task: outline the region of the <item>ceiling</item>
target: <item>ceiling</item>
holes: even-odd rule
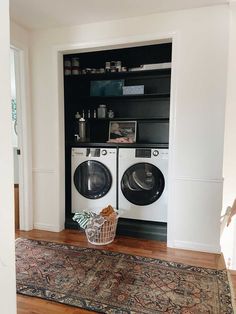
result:
[[[58,27],[63,27],[103,21],[120,19],[151,14],[160,12],[177,10],[194,8],[228,3],[230,0],[10,0],[10,15],[12,20],[21,25],[29,29],[38,29]]]

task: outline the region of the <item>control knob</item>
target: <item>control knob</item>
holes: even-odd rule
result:
[[[155,157],[159,155],[159,151],[158,150],[154,150],[153,152],[153,156],[155,156]]]
[[[105,149],[101,151],[101,153],[103,156],[107,155],[107,149],[106,151]]]

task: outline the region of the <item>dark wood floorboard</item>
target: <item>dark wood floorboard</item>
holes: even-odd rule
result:
[[[104,249],[124,253],[156,258],[165,260],[178,262],[200,267],[204,267],[218,269],[225,269],[225,263],[222,255],[218,254],[205,253],[185,250],[167,248],[166,243],[152,240],[139,239],[135,238],[120,236],[116,237],[113,243],[105,246],[96,246],[88,243],[84,232],[76,230],[65,230],[61,232],[51,232],[45,231],[33,230],[28,232],[22,231],[16,231],[16,237],[27,238],[32,239],[49,241],[68,244],[85,247],[91,247],[99,249]],[[17,295],[17,313],[20,314],[90,314],[94,312],[89,311],[44,300],[20,295]],[[233,287],[236,293],[236,272],[232,274],[232,282],[235,286]]]

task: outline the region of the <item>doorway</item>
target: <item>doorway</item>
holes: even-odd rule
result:
[[[31,115],[29,74],[29,63],[28,48],[23,46],[21,47],[11,46],[10,51],[10,65],[11,87],[11,101],[10,105],[12,110],[12,147],[14,155],[14,179],[15,201],[15,225],[16,229],[28,231],[33,229],[33,217],[32,194],[32,157],[31,134]]]

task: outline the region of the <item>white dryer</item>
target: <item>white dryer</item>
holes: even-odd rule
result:
[[[120,148],[118,161],[119,163],[118,179],[119,185],[118,194],[118,207],[120,211],[120,216],[125,218],[161,222],[167,222],[167,188],[168,166],[168,149],[136,148]]]
[[[88,211],[93,210],[99,210],[109,205],[109,204],[115,208],[117,208],[116,199],[117,199],[116,195],[117,165],[117,150],[114,148],[94,148],[84,147],[82,148],[72,148],[71,155],[72,184],[71,188],[72,192],[72,213],[78,212],[84,210]]]

